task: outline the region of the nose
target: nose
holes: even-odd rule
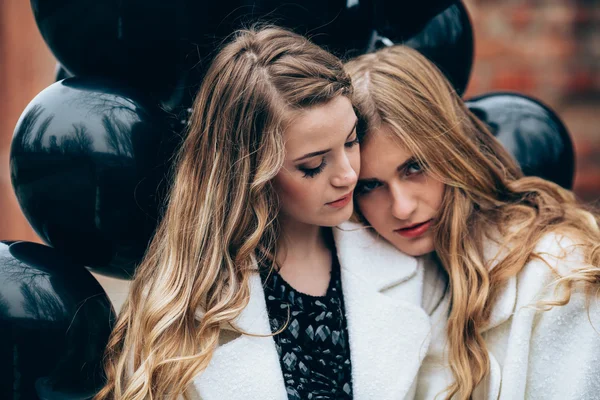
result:
[[[331,179],[332,185],[338,187],[353,187],[356,183],[358,178],[357,173],[350,159],[347,155],[343,155],[340,160],[339,165],[337,169]]]
[[[398,182],[390,184],[390,191],[392,199],[391,210],[394,217],[400,220],[409,220],[410,218],[417,208],[418,204],[418,199],[406,185],[401,182]]]

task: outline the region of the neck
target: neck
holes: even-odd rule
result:
[[[312,225],[290,220],[285,218],[280,218],[281,234],[278,243],[277,262],[280,268],[279,273],[296,290],[313,295],[324,295],[329,283],[332,256],[327,237],[329,233],[328,228]]]
[[[329,252],[329,248],[327,241],[328,228],[315,225],[302,223],[295,220],[291,220],[284,218],[280,218],[281,235],[278,242],[278,262],[284,264],[286,260],[288,261],[296,259],[300,259],[305,260],[313,255],[325,252]]]

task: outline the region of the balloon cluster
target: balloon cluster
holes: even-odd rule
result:
[[[289,2],[270,0],[218,2],[210,5],[194,0],[160,0],[105,2],[86,0],[65,3],[51,0],[31,0],[32,9],[42,35],[59,62],[56,72],[58,81],[44,90],[27,106],[16,126],[11,152],[11,177],[19,203],[30,224],[46,243],[88,268],[107,275],[131,278],[160,218],[160,209],[169,181],[170,161],[186,125],[187,113],[205,70],[220,43],[236,29],[260,21],[274,22],[306,35],[338,55],[346,58],[397,43],[404,43],[421,51],[438,65],[462,94],[467,85],[473,61],[473,33],[467,10],[461,2],[442,0],[425,1],[420,7],[408,7],[408,2],[373,0],[344,0]]]
[[[157,226],[170,179],[171,161],[185,130],[188,111],[207,67],[221,42],[236,29],[262,20],[296,30],[343,58],[402,43],[421,51],[442,70],[460,95],[467,86],[473,62],[473,30],[465,5],[459,0],[426,0],[416,3],[405,0],[309,0],[298,2],[271,0],[205,2],[196,0],[80,1],[31,0],[32,10],[42,36],[57,59],[56,82],[37,95],[26,108],[16,126],[10,156],[11,180],[22,210],[35,231],[51,247],[22,242],[0,245],[0,369],[0,398],[89,398],[99,384],[99,351],[105,347],[114,316],[109,300],[87,269],[113,276],[131,278]],[[573,178],[573,151],[567,130],[553,111],[535,100],[518,94],[490,93],[467,103],[514,155],[526,174],[539,175],[570,188]],[[35,363],[33,355],[47,361]]]

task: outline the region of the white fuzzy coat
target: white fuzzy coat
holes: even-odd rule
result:
[[[433,399],[453,381],[445,352],[448,297],[443,295],[445,282],[431,273],[435,267],[426,259],[416,259],[402,254],[392,246],[356,225],[348,223],[334,233],[340,263],[348,326],[352,365],[354,398],[358,400]],[[490,373],[474,394],[474,400],[497,400],[541,399],[548,400],[600,399],[600,307],[596,300],[591,303],[589,313],[582,295],[576,292],[567,305],[540,312],[529,306],[540,300],[554,297],[553,288],[548,286],[555,278],[550,269],[542,260],[533,260],[516,276],[505,284],[493,310],[490,322],[483,333],[489,351]],[[240,336],[218,348],[207,370],[195,379],[189,391],[191,399],[216,400],[287,400],[277,352],[272,338]],[[583,265],[580,254],[572,250],[570,240],[556,235],[549,235],[538,243],[537,250],[556,272],[564,275]],[[250,303],[238,320],[239,326],[247,331],[260,334],[270,334],[265,302],[260,277],[252,278]],[[490,261],[498,256],[499,248],[496,243],[485,243],[486,258]],[[114,301],[124,288],[108,290]]]
[[[567,305],[555,307],[548,311],[540,311],[531,306],[542,300],[551,300],[556,298],[553,284],[557,277],[552,270],[563,276],[584,265],[580,252],[574,249],[572,242],[564,236],[549,234],[538,243],[536,250],[544,260],[535,259],[529,262],[518,275],[508,280],[493,308],[490,323],[484,328],[483,336],[488,348],[490,363],[490,373],[477,388],[473,396],[474,400],[515,400],[520,399],[567,400],[600,399],[600,307],[597,301],[591,301],[589,312],[582,292],[575,292]],[[432,339],[428,354],[419,372],[416,399],[432,399],[453,381],[447,363],[445,325],[447,320],[448,296],[432,315]],[[488,241],[484,247],[486,257],[492,267],[503,252],[495,242]]]
[[[334,233],[341,270],[341,276],[350,346],[354,400],[388,400],[410,398],[414,396],[416,377],[429,344],[431,330],[429,316],[420,306],[422,291],[422,262],[399,252],[389,244],[376,239],[363,229],[345,232],[335,228]],[[258,337],[242,335],[218,347],[207,369],[196,378],[188,391],[191,399],[216,400],[286,400],[287,396],[277,351],[272,336]],[[249,304],[237,320],[237,326],[247,332],[266,336],[271,333],[261,280],[257,273],[251,280],[251,296]],[[356,229],[357,225],[347,224],[343,229]]]

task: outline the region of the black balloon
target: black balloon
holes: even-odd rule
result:
[[[170,160],[179,139],[166,124],[167,118],[157,109],[144,103],[142,96],[116,88],[105,82],[92,79],[75,77],[55,83],[43,91],[28,105],[17,124],[11,148],[10,163],[11,179],[19,203],[30,224],[45,242],[83,264],[107,274],[127,277],[131,275],[143,255],[160,216],[159,207],[164,197]]]
[[[0,399],[90,399],[103,384],[102,359],[115,318],[111,304],[101,286],[83,266],[70,262],[53,249],[43,245],[27,242],[0,243]]]
[[[236,29],[260,20],[269,21],[307,35],[339,54],[354,50],[365,52],[372,26],[372,0],[360,1],[337,0],[324,2],[319,0],[285,2],[273,0],[204,2],[196,0],[97,1],[93,0],[66,1],[62,0],[31,0],[32,9],[41,34],[58,61],[76,76],[99,76],[122,80],[129,85],[149,91],[165,108],[179,112],[189,106],[209,62],[224,39]]]
[[[468,85],[474,57],[474,42],[472,25],[467,10],[462,2],[456,2],[432,17],[425,19],[416,18],[417,22],[406,22],[412,14],[408,11],[397,10],[398,15],[391,14],[388,18],[386,27],[382,31],[378,30],[373,33],[369,50],[373,51],[380,47],[396,44],[404,44],[419,51],[438,66],[460,95],[463,93]],[[438,5],[448,3],[438,1]]]
[[[420,32],[431,19],[452,5],[458,2],[458,0],[425,0],[421,1],[399,0],[374,0],[374,13],[373,18],[375,27],[382,35],[390,38],[407,37],[413,36]]]
[[[189,36],[188,27],[193,19],[201,34],[210,32],[202,30],[208,26],[207,14],[187,7],[184,1],[149,0],[141,1],[93,1],[31,0],[32,9],[40,32],[58,61],[76,76],[88,75],[117,78],[132,85],[146,88],[167,104],[177,101],[182,94],[179,80],[198,60],[194,59],[187,63],[186,55],[193,56],[194,38]]]
[[[490,127],[492,132],[517,161],[525,175],[532,176],[538,176],[556,183],[568,189],[572,188],[575,168],[573,147],[571,138],[564,124],[555,112],[537,100],[526,96],[512,93],[491,93],[468,100],[466,103],[470,110]]]
[[[364,53],[367,49],[370,33],[373,27],[374,0],[305,0],[296,2],[276,0],[256,0],[245,4],[252,3],[252,11],[242,9],[238,11],[241,19],[254,20],[266,19],[279,25],[287,27],[303,35],[307,36],[316,43],[326,48],[338,56],[347,58]],[[237,29],[240,25],[232,24],[229,29]]]

